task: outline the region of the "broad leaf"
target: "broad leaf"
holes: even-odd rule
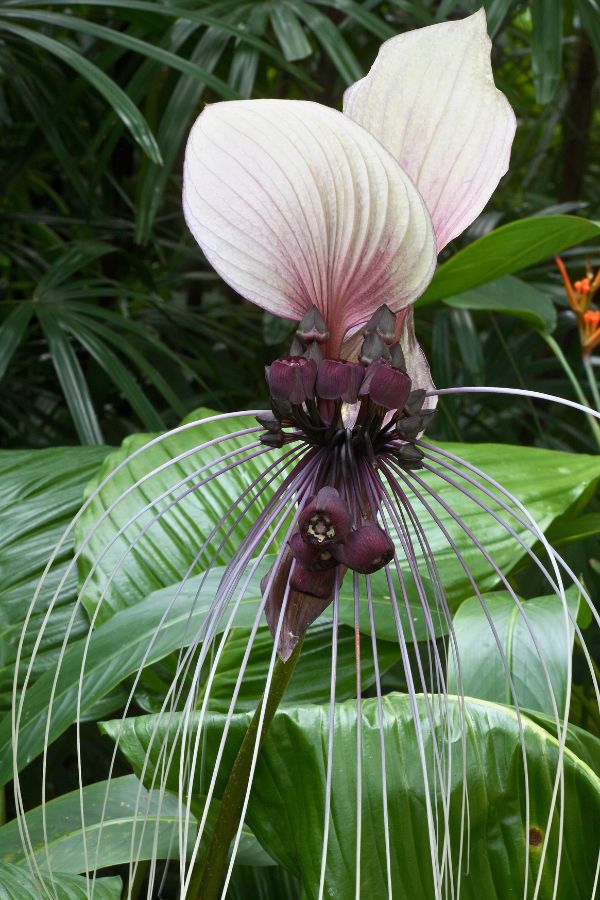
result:
[[[318,621],[312,625],[305,640],[301,657],[285,696],[285,703],[294,704],[324,702],[329,698],[332,650],[332,634],[331,621]],[[234,628],[228,636],[209,693],[209,708],[214,711],[227,711],[233,692],[251,633],[244,628]],[[236,706],[236,710],[254,709],[262,696],[273,649],[273,639],[268,628],[262,626],[255,637]],[[173,654],[143,674],[136,696],[137,703],[150,712],[160,711],[165,697],[175,675],[177,656]],[[356,677],[355,634],[353,628],[341,626],[338,633],[337,650],[337,699],[345,699],[356,694]],[[360,649],[361,675],[362,690],[367,690],[375,683],[375,668],[370,638],[362,638]],[[381,674],[398,660],[400,652],[397,643],[378,641],[378,667]],[[204,677],[200,685],[199,706],[208,687]],[[188,676],[182,699],[184,703],[192,686]]]
[[[600,235],[600,225],[593,221],[569,215],[550,215],[524,219],[502,226],[460,250],[439,267],[426,293],[417,302],[418,306],[467,291],[528,267],[567,248],[583,242],[597,240]]]
[[[527,848],[522,755],[517,718],[513,710],[481,701],[466,700],[464,729],[459,701],[449,697],[447,716],[443,702],[435,705],[435,738],[450,770],[444,774],[450,787],[449,831],[454,872],[458,867],[464,778],[461,736],[465,737],[468,804],[460,896],[468,900],[502,900],[523,895],[525,853]],[[280,708],[272,724],[258,762],[247,818],[263,847],[282,864],[302,878],[303,900],[316,900],[319,887],[327,758],[328,707]],[[383,726],[385,739],[392,884],[395,900],[431,900],[435,893],[432,881],[426,810],[426,795],[409,697],[392,694],[383,699]],[[567,748],[564,759],[565,802],[562,859],[558,896],[562,899],[591,896],[600,837],[600,778]],[[353,701],[336,706],[331,819],[326,878],[340,900],[355,900],[356,797],[356,710]],[[388,896],[380,760],[380,735],[376,700],[365,700],[362,705],[362,811],[361,893],[366,897]],[[558,742],[546,731],[524,717],[523,724],[528,766],[530,813],[529,827],[545,834],[559,753]],[[152,776],[161,742],[170,747],[177,722],[159,726],[156,743],[148,750],[149,738],[156,723],[154,716],[127,720],[120,747],[137,772],[148,754],[148,778]],[[440,807],[439,780],[434,777],[433,736],[422,698],[417,700],[429,780],[440,827],[439,847],[443,839],[443,818]],[[216,791],[220,792],[249,720],[247,716],[235,717]],[[218,715],[207,722],[204,768],[212,770],[224,720]],[[543,882],[551,885],[557,858],[557,827],[550,832]],[[531,846],[529,892],[540,864],[541,846]],[[166,782],[176,788],[179,762],[177,752]],[[121,723],[105,723],[106,732],[114,738]],[[450,752],[443,733],[452,741],[451,764],[443,754]]]
[[[65,653],[55,686],[55,670],[51,669],[26,691],[19,733],[19,769],[43,751],[49,703],[54,691],[53,712],[49,726],[48,741],[52,742],[76,719],[81,670],[85,653],[85,666],[80,699],[81,718],[143,664],[148,667],[191,642],[204,620],[222,574],[222,569],[211,571],[202,593],[183,591],[163,623],[167,603],[174,598],[175,588],[159,591],[140,604],[120,612],[93,631],[89,644],[84,637],[72,643]],[[331,655],[331,625],[325,621],[309,630],[300,664],[289,689],[290,702],[322,701],[329,696]],[[216,708],[221,710],[230,696],[233,678],[237,673],[249,627],[255,618],[260,601],[258,576],[241,603],[216,681],[210,692]],[[267,629],[262,627],[250,665],[241,699],[246,707],[253,707],[262,694],[272,641]],[[339,697],[353,696],[356,682],[354,633],[352,629],[341,626],[338,652]],[[152,708],[171,679],[175,656],[154,672],[144,672],[139,701]],[[12,738],[11,723],[7,717],[0,725],[0,785],[12,778]],[[373,684],[375,673],[370,640],[363,640],[361,650],[362,682],[364,690]],[[398,659],[398,644],[379,641],[379,669],[383,671]],[[225,627],[226,618],[219,623],[219,631]]]
[[[162,795],[156,790],[147,792],[134,774],[86,786],[81,793],[73,791],[47,803],[45,808],[46,840],[42,806],[27,812],[25,819],[35,863],[42,870],[59,869],[63,872],[75,874],[127,863],[131,860],[172,859],[179,853],[178,824],[184,812],[176,796],[168,792]],[[26,868],[30,859],[24,852],[17,822],[14,820],[0,829],[0,862],[11,862]],[[245,829],[236,860],[245,865],[267,865],[271,863],[250,831]],[[189,849],[192,850],[195,818],[192,814]],[[81,815],[82,802],[84,811],[83,826]]]
[[[452,643],[448,676],[448,691],[458,694],[461,686],[465,695],[513,706],[514,700],[506,668],[510,674],[520,708],[531,708],[552,716],[556,715],[552,701],[553,697],[559,717],[564,716],[567,699],[567,672],[573,646],[574,630],[571,624],[567,627],[564,608],[560,597],[553,595],[522,601],[523,613],[507,591],[484,595],[485,613],[477,597],[465,600],[454,617],[458,662]],[[579,593],[573,588],[566,594],[569,611],[576,620],[579,603]],[[552,685],[550,689],[544,668]]]
[[[227,434],[257,426],[254,418],[247,416],[204,423],[161,441],[126,463],[93,500],[77,525],[76,540],[81,551],[80,574],[82,581],[94,569],[85,592],[85,604],[91,615],[100,601],[104,586],[110,583],[110,588],[97,618],[103,621],[116,611],[135,604],[159,588],[179,582],[194,559],[204,539],[209,536],[218,519],[227,512],[276,457],[267,453],[223,473],[199,488],[198,484],[202,479],[242,458],[245,453],[229,457],[220,465],[213,462],[223,455],[256,442],[256,434],[221,441]],[[228,533],[244,506],[235,509],[224,521],[195,567],[195,573],[201,573],[209,563],[217,565],[227,562],[265,505],[265,495],[249,504],[249,494],[246,502],[249,506],[239,523]],[[110,456],[88,489],[88,494],[131,455],[147,444],[154,435],[135,435],[126,439],[121,448]],[[122,498],[89,541],[88,535],[104,514],[123,494]],[[188,423],[212,415],[209,410],[200,410],[188,417]],[[196,452],[195,448],[214,439],[223,442]],[[133,490],[135,483],[156,469],[161,470]],[[208,463],[209,468],[197,474]]]
[[[47,803],[45,809],[47,837],[45,841],[42,806],[31,810],[24,816],[36,863],[42,869],[58,869],[64,872],[75,874],[129,862],[132,855],[139,860],[155,858],[166,859],[178,851],[177,826],[182,807],[176,797],[168,793],[161,797],[158,791],[147,792],[135,776],[130,775],[86,786],[81,794],[76,791],[63,795]],[[0,829],[0,860],[28,866],[16,819]],[[81,802],[84,809],[84,826],[81,817]],[[87,864],[84,848],[87,847]]]
[[[575,755],[589,766],[597,775],[600,771],[600,738],[581,727],[569,724],[566,736],[566,745]],[[524,710],[526,716],[554,736],[557,734],[556,722],[553,716],[548,716],[536,710]]]
[[[501,279],[472,290],[449,297],[444,302],[451,307],[476,311],[492,311],[514,316],[527,322],[542,333],[552,333],[556,325],[556,310],[549,297],[526,282],[511,276],[507,276]]]
[[[487,444],[468,445],[438,442],[437,446],[456,455],[481,470],[500,484],[521,502],[543,533],[555,518],[564,512],[600,478],[600,457],[565,453],[534,448]],[[435,475],[422,476],[417,472],[473,534],[505,577],[523,559],[527,558],[526,552],[489,513],[481,509],[467,496]],[[446,595],[452,608],[473,594],[472,585],[446,540],[420,502],[415,500],[413,505],[419,520],[425,528]],[[424,496],[454,541],[480,590],[489,591],[499,583],[499,576],[458,522],[418,486],[418,491]],[[487,497],[481,497],[484,503],[510,524],[529,548],[535,543],[533,536],[504,510]],[[472,486],[464,482],[465,489],[473,491]],[[455,473],[445,473],[456,481]]]
[[[0,710],[10,709],[16,650],[26,611],[47,562],[67,526],[81,505],[85,485],[98,469],[107,452],[104,447],[71,447],[43,450],[5,451],[0,452],[0,644]],[[65,583],[37,654],[33,671],[34,677],[54,666],[71,612],[76,589],[76,573],[72,572]],[[72,539],[68,539],[59,553],[46,580],[27,630],[22,666],[28,663],[32,647],[55,589],[62,577],[73,552]],[[83,614],[76,618],[73,634],[76,638],[88,627]]]
[[[0,900],[38,900],[42,895],[40,891],[39,881],[27,868],[0,862]],[[60,897],[60,900],[88,900],[90,882],[81,876],[53,872],[51,877],[47,876],[45,883],[48,892],[46,896]],[[121,879],[117,877],[95,879],[94,896],[98,900],[120,900],[122,887]]]

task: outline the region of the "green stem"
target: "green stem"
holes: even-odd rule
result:
[[[291,656],[285,663],[277,658],[268,692],[256,709],[233,764],[225,790],[222,797],[215,825],[207,852],[199,857],[192,874],[188,896],[197,900],[219,900],[224,880],[231,843],[237,832],[242,814],[259,727],[261,712],[264,705],[264,717],[259,742],[261,746],[298,661],[303,641],[302,637]]]
[[[600,412],[600,391],[593,367],[589,356],[587,355],[583,357],[583,361],[595,406],[597,411]]]
[[[558,344],[551,335],[544,334],[543,337],[553,352],[568,378],[580,403],[589,407],[590,405],[589,401],[582,390],[577,378]],[[591,431],[598,446],[600,449],[600,426],[597,420],[592,416],[587,416]]]

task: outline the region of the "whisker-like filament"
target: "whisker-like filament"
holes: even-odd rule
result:
[[[375,680],[380,743],[380,762],[381,768],[383,817],[388,900],[392,900],[393,895],[391,863],[390,830],[387,791],[387,776],[384,719],[381,684],[378,659],[376,630],[373,605],[371,578],[367,574],[366,579],[366,589],[373,657],[375,670]]]
[[[426,626],[428,631],[428,649],[435,665],[435,680],[431,678],[432,684],[437,682],[438,692],[444,705],[444,714],[441,718],[442,740],[449,711],[443,661],[440,657],[437,645],[435,628],[431,617],[427,595],[421,577],[409,530],[404,516],[405,510],[413,524],[422,553],[428,564],[428,571],[433,577],[433,583],[441,585],[432,552],[425,534],[413,515],[410,505],[404,501],[395,508],[386,490],[382,485],[382,494],[385,498],[385,508],[397,529],[412,576],[418,586],[420,602],[425,615]],[[451,862],[451,850],[448,823],[449,801],[449,775],[451,764],[451,741],[446,741],[449,755],[447,768],[434,741],[433,749],[435,762],[433,773],[433,795],[437,792],[436,781],[439,773],[442,801],[445,817],[440,883],[450,887],[452,894],[454,890],[453,878],[444,879],[445,866]],[[396,561],[397,572],[402,588],[412,641],[416,651],[416,662],[423,691],[423,697],[432,736],[436,735],[435,692],[431,697],[427,687],[427,681],[418,650],[418,643],[404,580]],[[436,592],[436,600],[447,610],[447,605],[443,590]],[[435,809],[436,833],[439,833],[437,805]],[[464,735],[464,714],[461,703],[461,727]],[[463,740],[463,769],[466,770],[465,744]],[[452,630],[449,610],[444,618]],[[463,801],[467,799],[465,791]],[[381,470],[385,473],[384,465]]]
[[[547,683],[559,736],[559,757],[548,819],[548,823],[552,822],[557,793],[560,791],[561,799],[559,806],[559,842],[557,854],[557,864],[553,897],[558,889],[558,873],[560,869],[560,857],[562,845],[564,810],[564,779],[563,762],[571,683],[571,668],[570,645],[567,661],[566,708],[562,726],[551,680],[534,631],[520,601],[505,576],[494,562],[490,555],[467,526],[438,494],[422,479],[413,472],[409,480],[400,470],[396,474],[406,483],[410,485],[417,498],[439,525],[439,519],[425,499],[422,492],[414,487],[413,481],[434,498],[465,532],[490,565],[511,596],[528,630],[537,654]],[[547,829],[544,837],[544,841],[540,855],[540,866],[535,885],[533,897],[537,897],[539,891],[544,860],[551,829]],[[563,588],[562,596],[563,608],[567,609]],[[515,695],[514,701],[516,710],[519,702]],[[567,641],[568,639],[568,611],[567,613]],[[525,882],[527,891],[527,877]]]
[[[255,560],[238,594],[238,598],[231,609],[228,621],[224,628],[220,644],[214,656],[209,675],[205,687],[203,703],[199,715],[197,738],[201,733],[203,720],[210,696],[210,687],[214,678],[220,657],[239,605],[244,595],[246,588],[271,544],[277,536],[277,530],[266,539],[268,540]],[[178,667],[174,678],[155,723],[150,742],[151,747],[158,729],[163,713],[170,699],[174,695],[177,683],[180,679],[183,687],[183,675],[198,643],[197,636],[190,644]],[[196,682],[207,654],[212,645],[215,629],[214,624],[211,628],[205,629],[203,646],[196,667],[193,684]],[[265,530],[277,519],[284,504],[288,503],[297,486],[292,484],[266,521]],[[217,596],[224,591],[229,595],[237,582],[226,579],[224,574]],[[242,560],[238,561],[237,570],[242,573],[255,548],[252,544],[246,551]],[[246,656],[242,665],[232,700],[233,705],[238,695],[247,662]],[[250,648],[260,621],[264,607],[264,600],[258,610],[249,643]],[[199,827],[199,833],[203,830],[208,810],[209,800],[207,800],[204,815]],[[185,835],[180,840],[182,854],[187,843]],[[184,721],[184,731],[182,739],[182,750],[185,746],[185,737],[187,727]],[[186,794],[180,781],[180,792],[183,803]],[[192,773],[195,768],[194,755],[189,766]],[[194,754],[198,753],[198,739],[195,741]],[[189,824],[189,816],[186,816],[186,828]],[[214,778],[210,785],[214,791]],[[306,473],[306,478],[310,478],[311,472]],[[213,792],[209,788],[209,799]],[[262,535],[262,531],[258,536],[259,541]],[[189,710],[189,701],[185,708]],[[177,729],[176,738],[181,725]],[[182,758],[186,755],[182,751]],[[219,770],[217,764],[215,771]],[[185,807],[189,808],[188,802]]]
[[[18,771],[18,748],[19,730],[25,697],[34,662],[56,602],[85,545],[97,531],[103,522],[123,499],[150,477],[168,468],[185,457],[229,439],[256,432],[257,428],[244,429],[209,441],[163,464],[139,480],[116,499],[83,539],[78,549],[71,559],[54,592],[38,630],[21,686],[19,695],[19,676],[21,656],[30,619],[48,574],[57,556],[71,532],[85,511],[101,490],[122,468],[147,449],[174,435],[199,425],[239,416],[239,413],[217,415],[204,420],[187,423],[152,440],[132,453],[113,470],[89,496],[67,528],[53,551],[39,582],[26,615],[17,651],[13,689],[13,700],[12,723],[14,742],[15,774],[15,800],[18,820],[24,844],[29,850],[28,857],[29,865],[33,865],[40,882],[45,883],[35,859],[25,823]],[[66,630],[59,656],[53,692],[55,688],[63,657],[80,601],[81,591]],[[46,760],[43,756],[42,799],[45,794],[46,772]],[[47,836],[45,816],[45,802],[42,806],[43,828],[47,847]],[[53,885],[52,866],[48,859],[48,875]],[[45,744],[47,746],[50,716],[48,712]]]
[[[333,603],[331,675],[328,726],[327,759],[325,789],[323,836],[318,893],[318,900],[323,900],[324,894],[331,811],[332,781],[335,725],[335,710],[337,671],[337,659],[339,624],[339,578],[336,577],[335,589]]]

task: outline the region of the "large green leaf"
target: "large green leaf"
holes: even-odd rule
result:
[[[38,880],[33,876],[29,870],[23,867],[0,862],[0,900],[39,900],[41,894]],[[60,897],[60,900],[86,900],[89,896],[89,882],[83,877],[53,871],[51,880],[49,875],[46,884],[47,889],[52,892],[46,896]],[[94,896],[99,900],[120,900],[122,887],[120,878],[116,877],[96,879],[94,887]]]
[[[600,773],[600,738],[581,727],[569,724],[565,737],[566,745],[573,753],[590,767],[596,774]],[[548,716],[536,710],[523,710],[528,717],[555,737],[557,733],[557,728],[554,716]]]
[[[198,599],[195,591],[183,590],[165,621],[161,624],[168,602],[174,598],[175,589],[158,591],[139,604],[116,614],[94,631],[88,646],[85,637],[73,642],[66,651],[53,693],[54,668],[45,673],[26,693],[19,733],[19,769],[43,751],[50,699],[53,695],[53,713],[49,724],[48,741],[52,742],[76,720],[80,674],[85,653],[85,667],[80,700],[80,712],[82,717],[142,664],[150,666],[191,641],[205,618],[223,572],[218,569],[211,572]],[[311,628],[305,642],[302,660],[291,683],[288,696],[291,702],[322,701],[329,696],[330,666],[323,661],[331,657],[331,625],[326,622]],[[248,637],[248,629],[255,618],[259,601],[259,573],[240,606],[211,695],[216,709],[222,709],[227,703]],[[253,708],[262,694],[272,643],[268,630],[262,627],[247,671],[241,701],[245,707]],[[340,630],[337,668],[339,697],[352,696],[356,687],[354,630],[343,626]],[[174,662],[168,659],[164,667],[145,674],[140,691],[140,701],[152,708],[171,679]],[[0,785],[12,778],[12,739],[11,724],[8,718],[0,724]],[[361,666],[363,690],[371,686],[376,676],[370,641],[364,640],[361,649]],[[378,641],[379,669],[384,672],[398,658],[398,647],[390,642]],[[220,622],[219,631],[225,626],[226,618]]]
[[[600,478],[600,457],[565,453],[532,448],[486,444],[468,445],[438,442],[437,446],[454,454],[484,472],[516,497],[526,508],[543,532]],[[416,472],[469,528],[500,570],[506,575],[527,556],[526,552],[493,517],[452,485],[444,482],[435,474],[424,476]],[[413,504],[418,519],[424,526],[448,600],[453,608],[473,593],[471,584],[454,552],[421,503],[416,499]],[[456,545],[480,590],[487,591],[499,583],[498,575],[476,546],[452,517],[418,486],[419,492],[423,494]],[[487,497],[482,497],[483,501],[495,512],[509,522],[526,545],[531,547],[535,543],[532,535],[506,512]],[[472,485],[464,484],[467,489],[473,490]],[[450,477],[456,480],[456,475],[449,473]]]
[[[564,609],[560,597],[553,595],[522,601],[523,614],[507,591],[484,595],[486,613],[477,598],[470,598],[463,603],[454,618],[454,628],[459,667],[453,643],[449,663],[448,690],[458,694],[461,681],[463,694],[486,700],[512,705],[514,700],[505,667],[510,673],[519,706],[555,715],[550,689],[544,670],[545,665],[550,681],[558,715],[563,716],[567,699],[568,662],[572,653],[574,629],[566,626]],[[570,612],[576,620],[579,602],[578,593],[572,587],[566,595]],[[488,618],[494,625],[495,636]],[[502,649],[501,656],[496,637]]]
[[[71,447],[44,450],[2,451],[0,457],[0,620],[0,711],[10,708],[16,650],[26,611],[47,562],[67,526],[81,505],[85,485],[98,469],[107,452],[105,447]],[[37,654],[33,671],[34,677],[54,667],[76,592],[76,573],[72,573],[66,580]],[[55,589],[64,574],[73,551],[72,539],[68,539],[59,553],[45,582],[27,631],[22,663],[23,667],[29,662],[32,647]],[[77,637],[88,627],[83,614],[76,618],[73,635]]]
[[[451,307],[476,311],[493,311],[513,316],[522,319],[544,333],[552,333],[556,325],[556,310],[549,297],[541,291],[525,282],[510,275],[498,280],[469,291],[451,296],[444,302]]]
[[[332,643],[331,622],[319,621],[311,626],[304,643],[302,655],[286,694],[286,702],[292,704],[325,702],[330,694]],[[235,627],[228,636],[210,691],[209,708],[215,711],[224,711],[228,709],[250,635],[249,629]],[[273,650],[273,639],[268,628],[259,628],[255,638],[236,706],[238,710],[250,709],[254,710],[264,691],[266,676]],[[143,675],[140,689],[135,693],[138,704],[149,711],[160,711],[165,697],[175,675],[177,657],[172,655]],[[356,683],[355,632],[349,626],[341,626],[338,633],[336,667],[336,693],[339,700],[355,696]],[[361,684],[363,690],[368,690],[375,681],[375,667],[370,639],[364,639],[360,646]],[[378,644],[378,670],[383,673],[398,660],[400,653],[397,644],[381,640]],[[183,691],[183,703],[191,690],[191,679],[186,679],[190,686]],[[200,687],[199,704],[206,690],[204,679]]]
[[[583,242],[595,240],[600,236],[600,226],[596,222],[573,216],[563,215],[550,215],[524,219],[502,226],[460,250],[439,267],[429,288],[416,304],[422,305],[469,290],[530,266],[567,248]]]
[[[91,612],[96,608],[105,585],[112,576],[110,590],[104,600],[98,617],[100,622],[116,611],[138,602],[159,588],[179,582],[196,556],[197,551],[218,520],[275,458],[274,453],[267,453],[227,472],[190,493],[190,488],[208,474],[241,458],[243,454],[225,460],[221,467],[212,466],[201,475],[193,475],[199,468],[227,453],[257,440],[255,434],[233,439],[194,453],[197,446],[239,430],[256,426],[256,420],[247,416],[201,424],[159,442],[124,465],[93,500],[78,524],[76,538],[82,553],[80,560],[80,576],[87,576],[95,562],[99,562],[85,592],[86,608]],[[225,537],[225,543],[213,562],[218,565],[231,559],[240,539],[259,515],[266,502],[264,496],[254,500],[241,521],[227,538],[227,532],[237,516],[229,517],[217,532],[194,571],[201,572],[211,560],[213,551]],[[130,455],[149,442],[153,435],[135,435],[126,439],[121,448],[112,454],[88,490],[88,494]],[[85,537],[111,505],[126,491],[131,491],[111,512],[95,535],[87,542]],[[158,511],[164,511],[174,497],[180,497],[179,501],[140,538],[141,527],[149,524]],[[122,534],[118,532],[152,500],[156,500],[156,506],[136,520]],[[159,466],[161,471],[131,492],[132,485]],[[211,411],[201,410],[187,418],[189,422],[207,417]],[[121,558],[135,539],[134,547],[121,563]],[[166,491],[165,499],[157,500]]]
[[[31,847],[28,856],[24,851],[17,821],[12,821],[0,829],[0,863],[14,863],[26,868],[31,858],[41,870],[58,869],[64,873],[77,874],[127,863],[133,858],[139,861],[154,859],[172,859],[179,853],[178,824],[183,814],[182,807],[175,795],[168,792],[161,795],[158,790],[146,791],[134,774],[85,786],[82,792],[73,791],[26,813],[25,822]],[[268,865],[272,862],[261,849],[256,838],[245,828],[236,861],[245,865]],[[193,847],[195,817],[191,815],[189,850]],[[84,811],[83,826],[81,815],[82,803]]]
[[[58,869],[62,872],[76,874],[129,862],[132,852],[131,842],[134,837],[134,855],[138,860],[170,858],[178,851],[177,825],[181,812],[181,805],[174,795],[167,793],[162,797],[158,791],[146,791],[135,776],[130,775],[86,786],[82,793],[75,791],[61,796],[27,813],[25,819],[36,865],[43,869]],[[27,865],[27,857],[23,848],[17,821],[14,820],[0,829],[0,861]],[[84,810],[84,825],[81,818],[81,802]],[[44,828],[43,811],[45,812],[46,834]],[[84,850],[84,843],[87,847],[87,860]],[[148,822],[143,828],[143,820]]]
[[[522,755],[517,717],[511,709],[482,701],[466,700],[463,730],[460,701],[449,697],[446,715],[444,703],[436,704],[435,735],[442,756],[449,751],[442,734],[452,742],[450,770],[445,773],[450,792],[449,830],[455,871],[458,864],[464,779],[461,737],[465,737],[468,828],[463,859],[460,896],[468,900],[502,900],[523,895],[524,861],[527,846]],[[302,878],[304,900],[314,900],[318,896],[327,758],[328,707],[280,708],[271,726],[257,765],[247,821],[268,853]],[[431,900],[435,895],[431,873],[425,790],[409,697],[393,694],[383,698],[383,727],[385,740],[392,885],[396,900]],[[564,758],[565,813],[563,855],[558,900],[591,896],[600,837],[600,778],[567,748]],[[349,702],[336,706],[331,819],[326,881],[340,900],[355,900],[356,796],[356,705]],[[388,896],[380,760],[380,734],[376,699],[362,703],[362,816],[361,895],[382,898]],[[528,766],[530,810],[529,826],[545,835],[559,752],[558,742],[546,731],[524,717],[523,726]],[[154,716],[127,720],[119,746],[137,772],[148,754],[148,778],[157,764],[159,744],[171,745],[177,722],[158,727],[157,738],[148,751],[150,735],[156,723]],[[434,777],[433,736],[422,698],[417,700],[430,792],[437,791],[435,805],[442,826],[438,780]],[[220,792],[249,720],[248,715],[234,718],[216,790]],[[550,900],[556,859],[558,828],[551,830],[539,898]],[[211,770],[222,731],[223,717],[215,716],[206,723],[204,768]],[[541,846],[530,848],[530,892],[540,864]],[[166,782],[176,787],[179,761],[176,754]],[[102,727],[114,738],[121,724],[109,722]]]

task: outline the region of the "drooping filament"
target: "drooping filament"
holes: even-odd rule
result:
[[[451,605],[439,567],[440,556],[452,554],[485,612],[488,604],[479,584],[482,569],[512,597],[516,614],[532,632],[526,607],[512,589],[505,570],[465,518],[448,503],[448,488],[500,527],[516,551],[526,553],[556,595],[564,600],[564,578],[579,586],[587,603],[588,594],[519,502],[484,472],[420,436],[404,442],[393,425],[379,441],[375,432],[374,459],[359,428],[360,408],[355,421],[332,446],[293,424],[283,425],[284,447],[274,449],[262,440],[263,429],[245,419],[218,437],[202,438],[158,465],[140,468],[124,490],[118,474],[152,456],[150,444],[114,469],[96,493],[104,509],[78,538],[78,556],[93,548],[57,666],[32,687],[28,675],[39,647],[44,647],[44,628],[31,658],[25,657],[15,695],[15,753],[18,766],[37,752],[46,752],[70,706],[76,728],[98,697],[95,646],[118,615],[113,597],[136,558],[148,554],[153,533],[170,523],[201,518],[206,507],[196,505],[211,484],[223,491],[232,472],[240,477],[240,488],[213,515],[165,598],[151,638],[138,648],[131,634],[129,696],[122,708],[122,727],[113,727],[115,747],[106,776],[106,798],[110,796],[113,767],[135,704],[146,703],[144,679],[166,652],[165,634],[176,627],[178,652],[170,655],[169,685],[154,703],[147,723],[146,748],[130,839],[132,884],[139,860],[150,859],[147,897],[153,895],[162,876],[160,824],[150,804],[164,805],[175,786],[181,810],[168,853],[184,890],[209,832],[211,811],[225,772],[237,715],[251,703],[248,686],[256,676],[256,654],[265,652],[256,704],[273,670],[294,603],[298,622],[314,601],[323,604],[320,621],[308,628],[305,649],[310,660],[312,636],[328,634],[329,661],[321,654],[323,682],[311,698],[326,704],[324,791],[319,885],[314,897],[324,898],[332,883],[331,855],[337,853],[331,827],[340,813],[336,785],[340,701],[350,697],[356,702],[354,844],[348,851],[356,896],[369,897],[366,814],[382,821],[385,894],[391,897],[398,887],[397,854],[403,840],[391,812],[396,801],[395,761],[385,751],[390,722],[384,679],[390,636],[381,637],[382,576],[407,696],[411,708],[424,797],[423,817],[427,824],[432,897],[456,896],[470,860],[469,701],[448,698],[447,661],[452,658],[460,680],[460,661],[451,619]],[[554,701],[555,730],[559,751],[551,803],[535,860],[557,853],[554,835],[566,827],[563,764],[568,702],[566,708]],[[335,578],[332,594],[324,600],[295,590],[290,578],[298,553],[323,555],[323,536],[332,543]],[[360,573],[355,553],[343,558],[342,547],[372,522],[393,545],[392,556],[373,572]],[[528,785],[527,727],[520,712],[519,695],[491,616],[488,620],[504,663],[521,742],[523,825],[526,834],[533,825]],[[104,810],[94,832],[84,833],[91,897],[102,842]],[[364,693],[373,690],[380,751],[365,762],[370,727],[362,717]],[[42,860],[29,843],[31,864],[47,897],[55,896],[51,871],[60,869],[56,859]],[[70,636],[77,614],[93,586],[95,603],[87,636],[72,643]],[[242,617],[245,644],[223,694],[223,671]],[[276,641],[265,645],[264,616],[289,558],[288,576],[270,620]],[[69,577],[66,572],[51,597],[42,583],[38,596],[47,606],[46,629]],[[524,899],[539,896],[540,866],[530,878],[526,853],[522,876]],[[210,421],[187,425],[157,440],[155,447],[188,433],[214,427]],[[315,395],[316,412],[331,425],[337,401]],[[364,803],[375,770],[381,782],[379,809]],[[29,714],[35,708],[44,725],[45,741],[37,746]],[[419,453],[419,468],[407,465],[398,451],[407,443]],[[73,690],[60,673],[79,658],[79,677]],[[565,603],[565,654],[570,657],[567,625],[584,638]],[[210,768],[205,761],[218,714],[221,725]],[[16,795],[26,841],[27,821],[17,778]],[[464,779],[458,797],[453,791],[457,769]],[[349,656],[354,659],[355,679],[347,679]],[[253,814],[249,783],[244,809]],[[450,827],[458,804],[460,828]],[[82,821],[90,821],[91,812],[82,804]],[[336,471],[336,487],[322,478]],[[535,649],[544,671],[543,647]],[[549,696],[555,698],[552,680],[547,679]],[[227,879],[234,873],[235,847]],[[356,400],[368,409],[371,397]],[[83,768],[80,761],[79,781],[83,793]],[[261,773],[257,756],[252,773]],[[531,549],[538,540],[544,552]],[[560,843],[555,868],[560,870]]]

